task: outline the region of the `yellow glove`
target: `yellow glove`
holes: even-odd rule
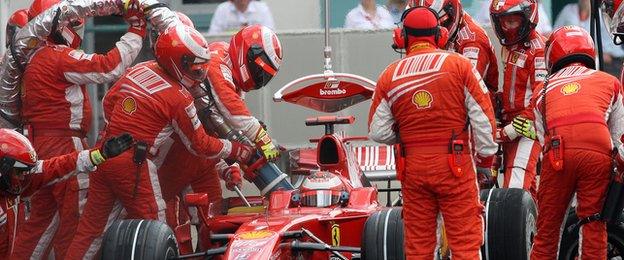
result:
[[[535,129],[533,125],[533,121],[519,116],[514,118],[512,124],[514,128],[517,133],[530,139],[535,140],[537,139]]]
[[[272,140],[264,128],[261,127],[258,131],[256,135],[256,137],[254,141],[257,147],[261,150],[264,157],[268,160],[273,160],[279,157],[280,156],[280,152],[278,148],[273,144]]]

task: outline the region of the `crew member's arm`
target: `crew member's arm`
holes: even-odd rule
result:
[[[131,135],[127,134],[123,134],[117,137],[113,137],[104,142],[101,148],[98,148],[71,153],[55,157],[45,160],[39,160],[29,174],[30,182],[28,187],[22,193],[23,196],[29,196],[41,187],[55,184],[72,176],[79,172],[90,172],[95,170],[97,165],[102,164],[106,160],[117,156],[132,147],[133,139]]]
[[[210,83],[212,87],[210,89],[215,99],[215,103],[228,125],[237,131],[241,131],[248,138],[253,141],[267,159],[273,159],[279,156],[279,150],[273,142],[272,138],[268,134],[266,130],[250,112],[241,96],[237,91],[236,87],[232,81],[232,73],[228,67],[222,64],[220,71],[209,72]]]
[[[175,131],[179,136],[181,140],[189,151],[193,154],[198,156],[202,156],[210,158],[218,158],[235,160],[243,163],[247,163],[255,151],[254,149],[241,143],[213,137],[208,135],[205,131],[198,117],[194,102],[191,100],[189,94],[189,97],[179,102],[177,107],[174,107],[172,125]]]
[[[477,161],[484,160],[489,161],[490,166],[494,155],[498,149],[498,145],[494,140],[496,126],[493,108],[489,97],[487,88],[481,79],[476,69],[471,68],[472,72],[467,68],[463,75],[466,75],[464,88],[465,98],[465,105],[475,141],[477,154]]]
[[[94,84],[100,84],[112,82],[116,80],[130,67],[142,48],[142,44],[145,33],[145,22],[129,28],[127,33],[121,37],[114,48],[105,54],[87,54],[80,50],[76,50],[68,49],[64,51],[65,57],[61,58],[61,63],[57,68],[66,80],[77,85]]]
[[[618,161],[620,165],[624,165],[624,147],[622,139],[624,135],[624,104],[622,87],[618,81],[614,79],[614,94],[612,103],[610,108],[611,112],[609,115],[607,123],[611,134],[611,138],[614,145],[618,150]]]
[[[394,66],[389,66],[381,75],[376,85],[371,106],[369,111],[368,126],[369,130],[368,135],[371,140],[379,143],[390,144],[394,144],[397,142],[396,137],[395,126],[396,122],[387,99],[386,87],[390,84]]]
[[[485,80],[485,76],[487,72],[491,62],[496,63],[496,57],[491,57],[488,55],[490,46],[486,46],[483,44],[475,42],[470,42],[462,46],[463,47],[458,51],[465,57],[469,59],[473,67],[478,71],[485,83],[490,93],[496,93],[498,90],[498,86],[489,86]]]

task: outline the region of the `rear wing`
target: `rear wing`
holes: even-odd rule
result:
[[[359,146],[353,145],[352,150],[359,165],[368,180],[373,181],[396,180],[396,172],[394,151],[393,146],[387,145],[365,145]]]

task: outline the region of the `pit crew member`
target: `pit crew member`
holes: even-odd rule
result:
[[[476,165],[478,171],[490,172],[493,159],[498,147],[494,140],[495,126],[494,114],[487,88],[478,73],[469,60],[458,54],[441,50],[445,45],[446,28],[439,25],[436,11],[425,7],[417,7],[406,10],[403,16],[403,36],[408,56],[389,65],[378,79],[369,115],[369,137],[375,141],[387,144],[399,144],[397,159],[397,174],[402,183],[404,200],[403,216],[405,223],[406,259],[433,259],[436,245],[437,214],[442,213],[452,256],[458,259],[479,259],[483,235],[482,206],[479,201],[478,188],[473,157],[468,146],[469,136],[467,126],[470,126],[476,141]]]
[[[530,259],[557,259],[561,229],[561,225],[571,200],[575,193],[577,202],[576,213],[580,220],[589,217],[601,211],[611,174],[612,151],[614,146],[619,149],[618,164],[624,166],[622,155],[624,151],[621,140],[624,130],[624,107],[622,101],[622,90],[618,79],[604,72],[594,70],[596,54],[591,36],[579,26],[564,26],[554,31],[546,44],[547,64],[550,75],[545,88],[541,83],[532,101],[536,121],[537,135],[543,146],[544,154],[539,190],[537,194],[538,204],[537,234],[535,238]],[[607,259],[607,234],[605,221],[592,221],[580,226],[580,235],[579,258],[588,259]]]
[[[16,197],[21,196],[28,197],[35,193],[39,188],[53,184],[69,177],[77,172],[86,172],[93,171],[96,166],[130,148],[133,140],[131,136],[127,134],[111,138],[104,143],[101,148],[81,151],[55,157],[45,160],[37,160],[37,155],[31,143],[27,138],[14,130],[6,129],[0,129],[0,257],[7,260],[13,244],[16,225],[21,225],[12,214],[11,209],[5,206],[19,203]]]
[[[523,137],[512,140],[509,136],[514,134],[512,124],[515,117],[522,119],[527,116],[524,113],[534,92],[536,84],[543,81],[546,74],[544,55],[544,37],[534,30],[538,22],[537,4],[535,0],[508,0],[506,1],[492,1],[490,8],[491,20],[497,36],[502,46],[502,53],[501,58],[504,65],[504,79],[502,89],[502,123],[506,127],[497,134],[497,139],[502,142],[504,163],[505,167],[503,187],[508,188],[522,188],[531,192],[535,197],[536,187],[536,169],[540,151],[539,143],[532,139]]]
[[[84,28],[84,20],[74,20],[69,25],[52,32],[47,41],[47,45],[38,50],[32,57],[23,75],[22,104],[22,112],[24,127],[38,154],[44,159],[84,149],[86,145],[84,137],[90,128],[91,118],[91,107],[85,85],[107,83],[116,80],[132,63],[137,56],[142,46],[142,40],[145,35],[145,21],[140,18],[142,14],[137,10],[127,14],[126,19],[131,25],[126,34],[116,43],[116,47],[105,54],[88,54],[79,49]],[[13,258],[45,257],[52,242],[56,258],[62,259],[73,236],[85,201],[89,181],[86,174],[80,172],[64,181],[45,187],[32,197],[32,213],[26,224],[21,226],[17,238]],[[55,8],[59,0],[35,0],[28,11],[31,19],[49,8]]]
[[[209,158],[222,158],[246,163],[254,152],[253,148],[237,142],[214,138],[207,135],[198,118],[191,94],[185,89],[194,87],[205,79],[210,52],[207,43],[200,33],[194,29],[180,23],[169,28],[157,38],[154,48],[156,60],[141,63],[128,70],[121,79],[117,81],[104,98],[104,104],[113,108],[105,107],[103,111],[110,111],[103,136],[107,137],[123,132],[128,132],[134,136],[137,141],[134,151],[125,153],[99,168],[98,173],[92,176],[88,200],[76,234],[68,250],[67,259],[91,259],[99,249],[103,232],[119,215],[122,208],[126,210],[128,218],[153,219],[165,221],[165,204],[163,200],[157,174],[158,169],[153,160],[166,139],[174,133],[178,135],[188,150],[197,155]]]

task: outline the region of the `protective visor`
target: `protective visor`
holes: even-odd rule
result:
[[[250,47],[247,56],[249,67],[249,71],[255,84],[255,89],[259,89],[263,87],[275,76],[277,72],[277,68],[273,65],[268,56],[262,47],[258,45],[254,45]]]
[[[193,80],[199,82],[203,81],[206,77],[207,73],[207,67],[208,59],[200,58],[202,57],[197,57],[183,56],[183,65],[185,70],[188,77]]]

